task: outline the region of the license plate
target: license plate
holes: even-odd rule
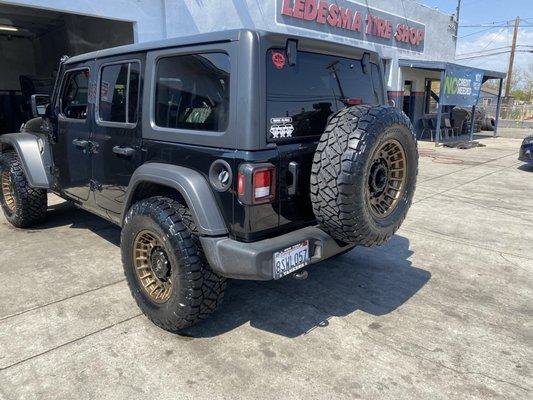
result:
[[[295,271],[309,264],[310,259],[309,250],[309,241],[307,240],[284,250],[274,253],[273,262],[273,271],[274,279],[278,279]]]

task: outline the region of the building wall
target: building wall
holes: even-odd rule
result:
[[[4,3],[50,10],[55,11],[97,17],[106,18],[112,20],[126,21],[134,23],[134,38],[136,42],[156,40],[166,37],[166,30],[164,12],[164,4],[165,0],[9,0]]]
[[[398,59],[402,58],[452,61],[455,57],[455,41],[453,23],[451,23],[451,16],[411,0],[373,0],[359,3],[365,3],[369,6],[425,24],[426,28],[425,44],[424,53],[418,53],[322,33],[305,30],[277,23],[277,17],[281,11],[277,8],[275,0],[223,0],[217,1],[175,0],[167,0],[163,2],[165,8],[167,36],[171,37],[208,31],[246,27],[305,35],[353,45],[376,51],[391,64],[390,74],[386,76],[388,90],[393,91],[403,90],[402,78],[399,74]],[[177,25],[174,21],[183,22]]]
[[[423,54],[393,48],[320,32],[283,25],[277,22],[280,12],[275,0],[111,0],[16,0],[9,3],[72,13],[134,22],[134,39],[138,42],[218,30],[241,28],[253,28],[299,34],[350,44],[377,51],[391,64],[390,73],[386,78],[388,90],[395,91],[402,90],[402,78],[399,74],[398,58],[409,58],[439,60],[453,60],[455,52],[455,41],[451,16],[418,3],[413,0],[373,0],[357,2],[425,24],[425,48]]]
[[[311,29],[316,22],[308,21],[303,28],[282,24],[280,1],[274,0],[66,0],[13,0],[8,3],[76,14],[65,16],[65,30],[59,30],[39,40],[35,47],[37,65],[44,66],[40,71],[53,71],[58,58],[64,54],[78,54],[92,50],[96,47],[110,47],[124,43],[124,37],[131,37],[130,26],[116,21],[127,21],[133,23],[133,41],[140,42],[228,29],[251,28],[308,36],[352,45],[378,52],[384,60],[386,85],[390,98],[396,102],[397,107],[402,108],[404,80],[413,81],[413,121],[419,126],[419,119],[424,113],[424,94],[426,78],[439,78],[438,72],[399,68],[398,59],[424,59],[436,61],[452,61],[455,56],[455,26],[450,15],[420,4],[413,0],[384,0],[352,1],[425,25],[424,49],[422,53],[381,45]],[[97,28],[87,16],[106,18]],[[65,36],[68,44],[65,49]],[[27,67],[32,73],[33,67]]]

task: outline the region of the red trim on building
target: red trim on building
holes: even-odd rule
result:
[[[425,94],[425,92],[416,92],[412,91],[411,94],[413,96],[424,96]]]
[[[404,95],[404,92],[402,91],[388,91],[388,96],[391,97],[400,97]]]

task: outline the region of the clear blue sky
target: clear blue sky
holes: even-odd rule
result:
[[[514,24],[514,20],[518,15],[522,20],[523,28],[519,30],[518,45],[533,46],[533,0],[462,0],[460,19],[460,25],[472,25],[496,22],[500,25],[508,20],[510,25]],[[459,55],[481,50],[488,50],[499,47],[510,45],[512,37],[512,29],[502,28],[486,29],[489,27],[460,27],[457,54]],[[468,63],[479,64],[485,68],[506,70],[508,54],[504,54],[468,61]],[[448,13],[454,13],[457,6],[457,0],[415,0],[420,3],[437,8]],[[519,68],[527,69],[533,66],[533,53],[517,53],[516,64]]]

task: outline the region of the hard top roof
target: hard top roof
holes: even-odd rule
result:
[[[257,35],[260,37],[264,37],[280,39],[280,38],[287,39],[291,38],[300,40],[303,42],[313,42],[321,44],[325,47],[342,48],[347,52],[358,49],[377,56],[376,52],[347,44],[341,44],[326,40],[292,34],[250,29],[235,29],[233,30],[228,30],[205,33],[147,42],[138,43],[95,51],[88,53],[75,56],[67,60],[66,64],[72,64],[84,61],[132,53],[176,47],[236,41],[240,40],[243,35]]]

